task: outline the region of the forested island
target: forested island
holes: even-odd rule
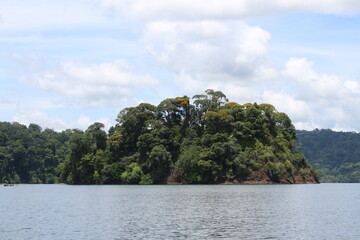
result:
[[[0,122],[0,181],[4,183],[57,183],[80,184],[144,184],[183,183],[188,184],[221,183],[317,183],[318,179],[313,169],[296,147],[296,132],[289,117],[284,113],[279,112],[270,104],[241,104],[230,102],[222,92],[208,89],[204,94],[195,95],[192,100],[186,96],[165,99],[157,106],[146,103],[124,109],[118,114],[115,125],[105,132],[103,123],[94,123],[85,131],[74,129],[59,132],[49,129],[43,129],[34,123],[27,126],[17,123]]]

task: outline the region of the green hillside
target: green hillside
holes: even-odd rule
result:
[[[317,129],[313,131],[297,131],[298,141],[298,145],[301,151],[309,162],[316,170],[320,175],[320,182],[360,182],[360,134],[352,132],[335,132],[331,130],[319,130]]]

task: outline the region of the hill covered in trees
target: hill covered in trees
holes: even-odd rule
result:
[[[0,182],[9,183],[52,183],[59,182],[59,178],[61,171],[57,166],[63,162],[70,153],[69,139],[77,130],[67,130],[59,133],[49,129],[42,130],[40,126],[33,124],[27,126],[17,123],[0,122]]]
[[[273,106],[268,104],[241,104],[229,101],[222,92],[207,90],[205,94],[194,95],[192,105],[188,96],[165,99],[157,106],[146,103],[123,109],[116,118],[117,124],[109,129],[108,134],[104,130],[104,124],[94,122],[85,132],[78,130],[68,130],[58,133],[48,129],[42,131],[40,127],[33,124],[28,127],[15,123],[0,123],[0,158],[1,168],[0,177],[1,181],[28,182],[62,182],[74,184],[108,184],[193,183],[317,183],[317,177],[301,153],[294,151],[296,142],[296,131],[289,118],[285,113],[277,112]]]
[[[320,175],[321,182],[360,182],[360,134],[352,132],[337,132],[327,129],[319,130],[317,129],[313,131],[297,131],[298,141],[298,146],[307,159]]]

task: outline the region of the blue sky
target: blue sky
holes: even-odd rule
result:
[[[144,102],[156,105],[165,98],[202,93],[209,88],[223,91],[231,101],[242,103],[253,102],[273,104],[278,110],[288,114],[298,129],[328,128],[346,131],[360,131],[360,112],[356,110],[360,102],[360,15],[360,2],[353,0],[290,0],[199,0],[195,1],[185,0],[71,0],[56,1],[34,0],[0,0],[0,121],[15,121],[25,124],[34,123],[57,130],[72,128],[86,129],[92,122],[99,121],[105,123],[107,127],[114,124],[114,120],[121,109]]]

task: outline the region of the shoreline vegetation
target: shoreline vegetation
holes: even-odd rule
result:
[[[296,147],[296,131],[289,118],[285,113],[279,112],[270,104],[241,104],[230,102],[222,92],[209,89],[203,94],[196,95],[191,99],[186,96],[165,99],[157,106],[146,103],[121,110],[116,119],[117,124],[105,132],[103,123],[94,123],[85,131],[70,129],[60,132],[49,129],[44,130],[36,124],[31,124],[27,127],[18,123],[0,122],[0,183],[56,183],[79,184],[257,184],[280,183],[319,183],[316,173]]]

